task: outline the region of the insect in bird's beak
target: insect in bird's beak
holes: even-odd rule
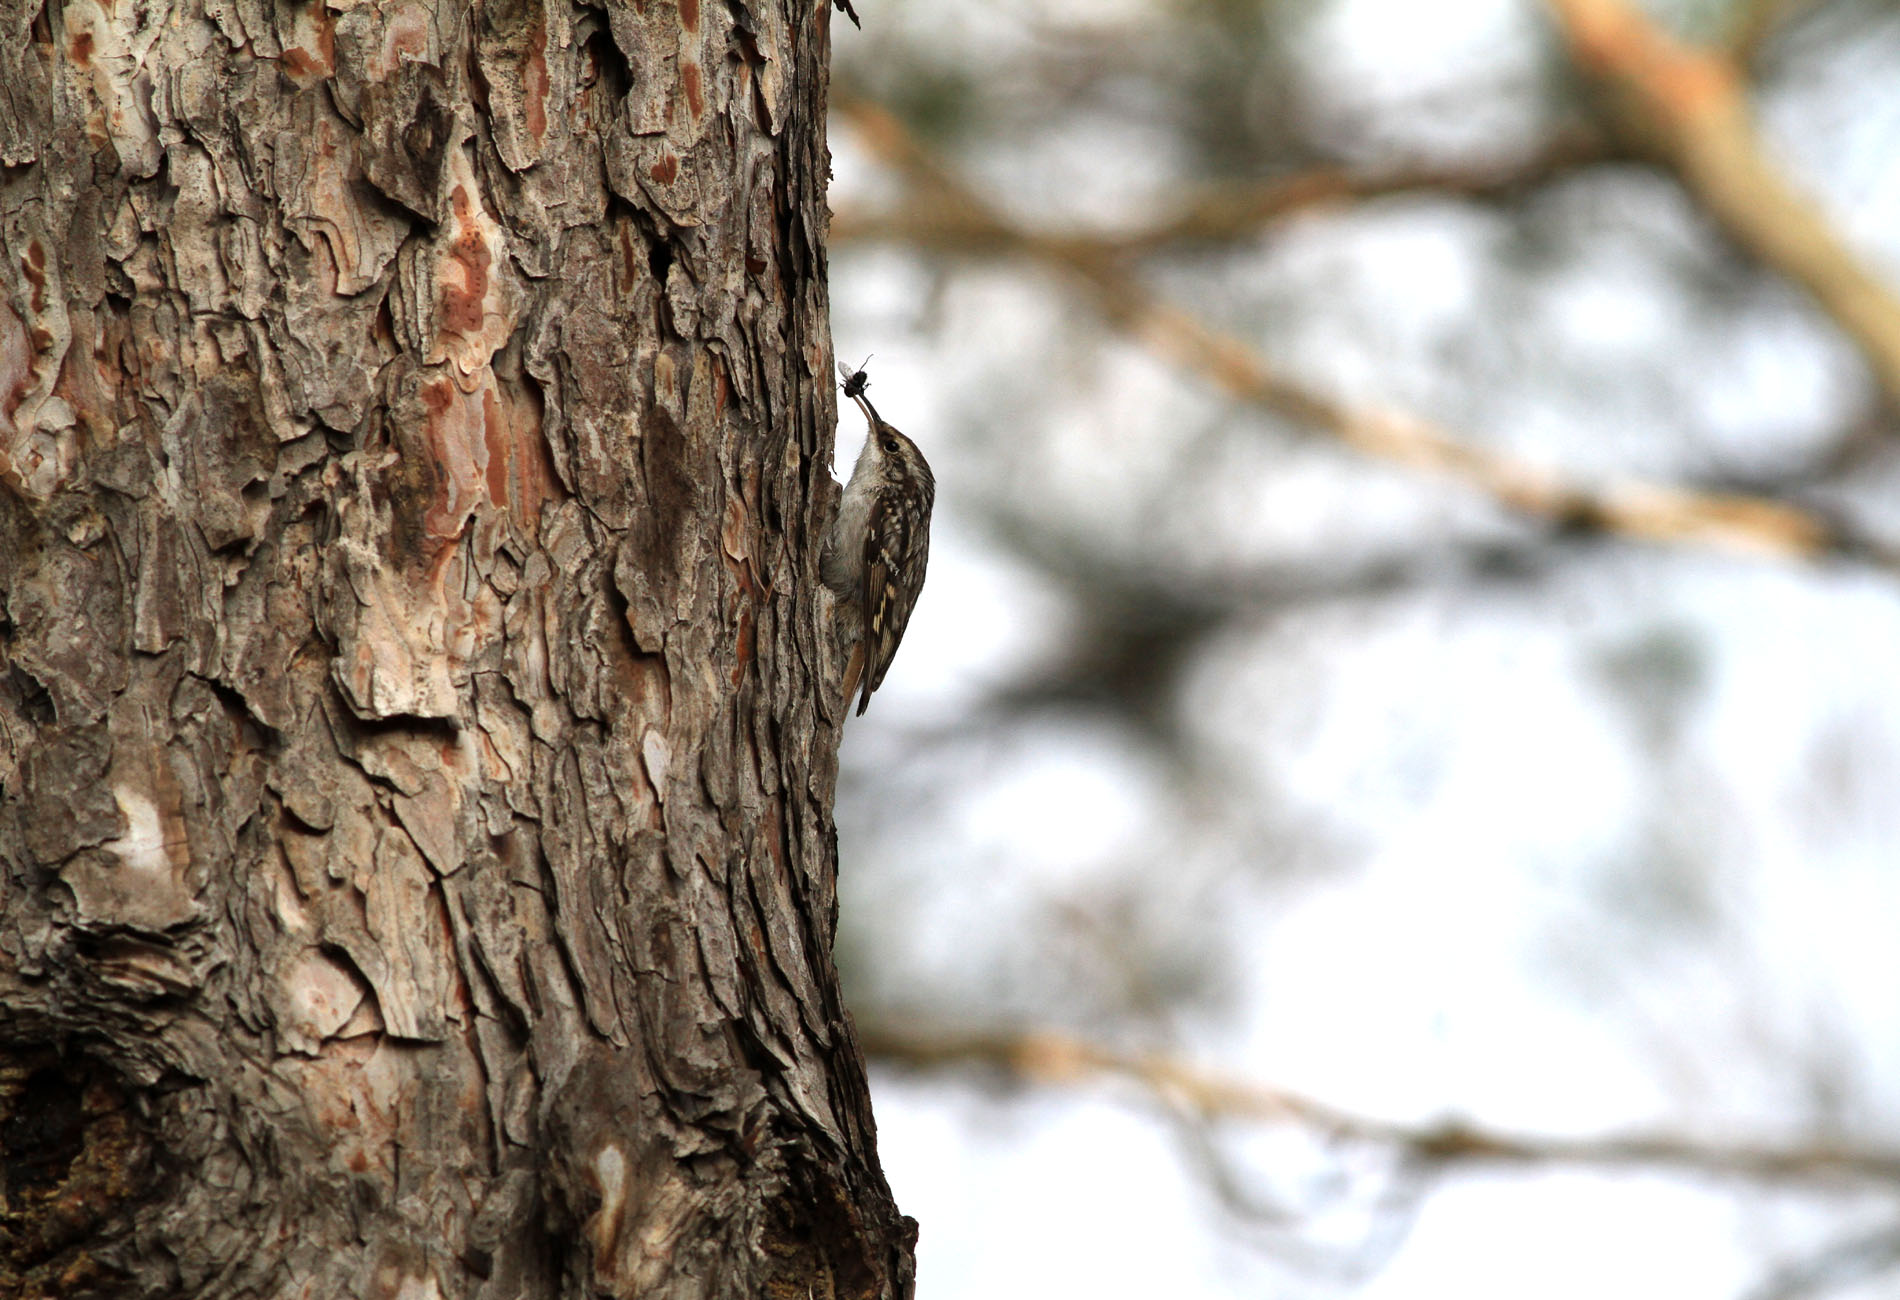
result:
[[[867,368],[871,356],[867,356],[864,362],[854,369],[848,367],[842,362],[838,363],[839,372],[843,379],[842,388],[846,396],[856,399],[861,398],[869,384]]]

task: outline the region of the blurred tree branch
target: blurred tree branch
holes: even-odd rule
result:
[[[1051,527],[1048,520],[993,512],[985,520],[992,535],[1071,599],[1084,627],[1060,658],[998,690],[985,707],[999,719],[1015,719],[1053,705],[1100,704],[1122,711],[1175,757],[1174,694],[1182,670],[1208,639],[1240,619],[1316,605],[1369,600],[1435,585],[1469,590],[1530,583],[1545,577],[1558,559],[1543,537],[1528,529],[1525,536],[1409,547],[1401,552],[1323,564],[1308,562],[1260,565],[1210,576],[1162,569],[1140,557],[1124,557],[1094,540]]]
[[[1325,1271],[1338,1283],[1357,1288],[1387,1266],[1411,1232],[1431,1187],[1433,1169],[1399,1150],[1381,1174],[1307,1180],[1293,1194],[1266,1192],[1237,1163],[1215,1130],[1215,1122],[1190,1114],[1179,1114],[1177,1127],[1188,1161],[1232,1220],[1255,1234],[1265,1234],[1275,1254],[1311,1272]],[[1322,1216],[1334,1219],[1350,1200],[1358,1203],[1364,1228],[1345,1242],[1326,1242],[1299,1228]]]
[[[1576,131],[1554,137],[1538,154],[1505,165],[1417,166],[1375,172],[1319,167],[1269,181],[1209,186],[1162,220],[1131,232],[1040,235],[1037,243],[1068,258],[1127,258],[1193,243],[1231,242],[1255,237],[1268,225],[1308,211],[1396,196],[1425,194],[1477,200],[1510,197],[1615,156],[1598,132]],[[878,214],[847,210],[834,216],[830,231],[832,242],[889,239],[947,251],[1008,254],[1021,252],[1020,239],[1000,230],[991,213],[964,205],[910,206],[894,213]]]
[[[1251,346],[1152,294],[1123,264],[1093,244],[1030,232],[1002,217],[941,164],[888,109],[840,92],[832,103],[877,157],[904,174],[916,192],[910,201],[910,229],[929,221],[983,233],[979,242],[989,251],[1006,250],[1065,269],[1089,287],[1106,319],[1178,366],[1208,378],[1236,399],[1314,428],[1365,454],[1458,479],[1509,507],[1565,529],[1801,560],[1842,557],[1892,570],[1900,568],[1900,557],[1798,505],[1763,496],[1726,493],[1627,480],[1592,485],[1572,482],[1553,469],[1474,445],[1424,420],[1394,411],[1355,407],[1275,372]],[[860,237],[869,235],[868,223],[858,222]]]
[[[990,1068],[1030,1085],[1067,1086],[1103,1077],[1134,1081],[1178,1110],[1196,1117],[1293,1123],[1330,1139],[1365,1142],[1428,1164],[1466,1163],[1672,1169],[1680,1172],[1777,1182],[1866,1181],[1900,1184],[1900,1149],[1853,1147],[1821,1142],[1798,1146],[1730,1145],[1659,1135],[1588,1138],[1536,1137],[1495,1132],[1452,1120],[1422,1128],[1354,1114],[1301,1095],[1202,1070],[1162,1054],[1123,1050],[1057,1032],[1018,1030],[985,1033],[903,1028],[868,1020],[858,1028],[866,1056],[882,1064],[914,1069]]]
[[[1847,1288],[1900,1269],[1900,1228],[1888,1223],[1870,1232],[1858,1233],[1838,1241],[1800,1261],[1777,1270],[1761,1284],[1746,1294],[1745,1300],[1797,1300]]]
[[[1767,158],[1751,120],[1737,63],[1725,51],[1696,49],[1677,41],[1629,0],[1546,0],[1575,66],[1608,94],[1609,120],[1629,143],[1666,167],[1733,242],[1764,265],[1803,287],[1863,354],[1890,410],[1900,411],[1900,299],[1850,251],[1823,214]],[[1756,27],[1766,29],[1784,6],[1757,4]]]
[[[1740,13],[1727,39],[1727,56],[1737,67],[1748,67],[1758,58],[1762,51],[1789,22],[1814,4],[1814,0],[1743,0],[1739,7]]]

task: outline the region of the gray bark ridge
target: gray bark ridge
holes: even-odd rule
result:
[[[835,496],[824,239],[828,6],[813,0],[454,1],[15,0],[0,6],[0,1296],[907,1297],[916,1226],[897,1212],[879,1165],[861,1055],[833,967],[837,861],[831,814],[840,726],[817,551]]]

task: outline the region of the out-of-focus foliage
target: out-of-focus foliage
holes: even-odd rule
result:
[[[1187,1120],[1150,1089],[1075,1072],[1054,1088],[994,1089],[1021,1073],[914,1050],[935,1036],[1036,1027],[1211,1067],[1419,1134],[1451,1116],[1488,1130],[1579,1138],[1643,1131],[1720,1147],[1900,1148],[1900,574],[1881,548],[1900,536],[1900,427],[1854,340],[1802,286],[1739,247],[1679,176],[1621,131],[1536,0],[857,0],[864,30],[833,25],[840,103],[874,103],[1030,241],[1093,240],[1150,295],[1241,341],[1281,375],[1332,400],[1425,418],[1481,451],[1546,465],[1556,478],[1756,493],[1871,541],[1827,564],[1804,564],[1558,526],[1451,480],[1356,453],[1297,418],[1233,400],[1113,321],[1056,256],[914,237],[923,192],[843,114],[835,121],[834,337],[852,361],[868,352],[880,411],[920,440],[941,480],[931,580],[887,686],[845,747],[843,952],[861,1020],[890,1029],[878,1103],[899,1201],[923,1220],[921,1295],[1140,1294],[1604,1295],[1889,1294],[1900,1277],[1900,1180],[1820,1182],[1557,1159],[1502,1167],[1257,1119]],[[1882,0],[1656,0],[1643,10],[1689,48],[1734,48],[1764,150],[1876,277],[1900,286],[1900,7]],[[1393,192],[1305,203],[1218,237],[1142,242],[1176,215],[1336,172]]]

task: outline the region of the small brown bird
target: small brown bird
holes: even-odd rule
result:
[[[844,392],[856,401],[869,423],[866,439],[843,494],[821,567],[824,582],[841,597],[840,610],[857,625],[847,629],[856,641],[845,676],[845,700],[862,684],[856,714],[861,715],[882,682],[899,645],[925,578],[935,486],[929,465],[913,441],[881,418],[864,393],[869,381],[862,367],[852,370],[840,364]]]

